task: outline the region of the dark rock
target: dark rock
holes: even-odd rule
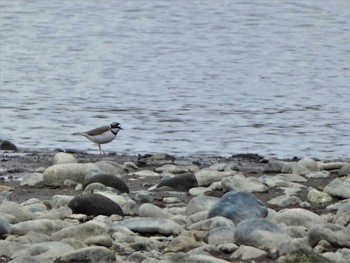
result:
[[[268,211],[266,206],[258,199],[249,193],[245,192],[229,192],[221,197],[220,201],[215,204],[209,211],[208,219],[217,216],[222,216],[227,218],[231,220],[236,224],[246,219],[255,218],[261,218],[266,217]]]
[[[82,195],[74,197],[68,204],[68,208],[69,206],[75,214],[80,214],[78,213],[95,216],[100,215],[104,215],[109,216],[115,214],[123,216],[123,212],[120,206],[116,203],[110,199],[102,195],[93,193],[91,194]]]
[[[6,219],[5,219],[1,217],[0,218],[0,239],[1,239],[5,238],[5,234],[6,235],[10,233],[10,226]]]
[[[55,263],[70,263],[74,262],[87,263],[93,262],[100,263],[105,263],[109,262],[111,263],[116,262],[116,258],[114,252],[104,247],[97,246],[93,246],[91,247],[87,247],[78,249],[74,251],[66,253],[59,257],[54,260]]]
[[[111,187],[117,190],[122,193],[129,193],[129,189],[126,183],[121,179],[114,175],[104,174],[99,174],[95,176],[94,176],[83,183],[83,188],[92,183],[100,183],[106,186]]]
[[[187,191],[192,188],[198,186],[198,183],[196,178],[193,173],[187,173],[183,174],[168,178],[163,178],[157,186],[157,188],[159,188],[165,186],[172,188],[179,191]]]
[[[17,146],[11,142],[7,140],[3,140],[2,142],[1,140],[0,149],[1,150],[17,151],[18,150]]]

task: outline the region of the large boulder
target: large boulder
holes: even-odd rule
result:
[[[262,218],[267,216],[268,210],[266,206],[258,199],[249,193],[245,192],[229,192],[224,195],[221,198],[210,210],[209,213],[208,218],[219,216],[223,216],[231,220],[236,224],[246,219],[255,218]]]
[[[110,199],[100,194],[93,193],[89,194],[80,195],[75,197],[68,203],[68,207],[72,208],[73,213],[79,214],[79,213],[93,216],[102,215],[110,216],[111,214],[123,215],[123,211],[119,205]]]

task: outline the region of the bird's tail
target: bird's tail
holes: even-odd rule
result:
[[[77,132],[75,133],[70,134],[73,135],[79,135],[83,136],[85,134]]]

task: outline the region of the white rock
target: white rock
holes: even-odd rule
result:
[[[289,209],[284,209],[279,211],[272,219],[275,223],[280,224],[282,223],[288,226],[303,226],[307,227],[311,225],[324,223],[323,222],[322,218],[318,215],[312,212],[305,209],[299,208],[293,208]]]
[[[142,217],[146,217],[163,218],[170,218],[173,216],[159,207],[152,204],[146,203],[142,205],[141,205],[139,209],[139,216]]]
[[[195,196],[206,195],[204,194],[212,191],[205,187],[194,187],[196,188],[192,188],[189,190],[189,194],[192,196]]]
[[[135,232],[144,233],[156,233],[168,235],[173,234],[177,235],[181,232],[182,228],[180,225],[169,219],[157,218],[147,218],[139,217],[137,218],[133,218],[125,219],[121,222],[120,223],[121,226],[124,226]]]
[[[292,205],[300,204],[302,201],[299,197],[291,195],[284,195],[273,198],[267,202],[267,203],[271,205],[276,205],[282,207],[284,207]]]
[[[327,163],[319,162],[316,164],[318,164],[319,170],[333,170],[340,169],[347,163],[341,162],[331,162]]]
[[[189,201],[189,202],[186,207],[186,213],[187,215],[191,215],[198,212],[211,209],[211,208],[214,204],[220,200],[220,199],[216,197],[206,196],[198,196],[193,198]]]
[[[38,262],[51,262],[57,257],[65,253],[76,250],[72,247],[72,246],[66,243],[60,242],[52,242],[48,241],[50,242],[44,242],[33,244],[27,249],[25,250],[21,250],[14,254],[13,257],[15,258],[20,257],[24,257],[29,258],[27,257],[33,256],[35,260],[38,260]]]
[[[31,174],[27,174],[22,178],[24,179],[20,182],[20,186],[38,187],[42,187],[44,185],[43,174],[41,173],[29,173]]]
[[[95,167],[95,165],[91,163],[73,163],[69,164],[59,164],[53,165],[49,167],[44,171],[43,175],[44,183],[45,185],[54,186],[62,186],[64,181],[64,180],[69,179],[76,182],[82,183],[84,180],[87,173],[87,170],[91,169]]]
[[[282,168],[281,172],[284,173],[296,174],[305,175],[311,172],[310,171],[310,170],[304,166],[299,163],[291,162],[287,163],[286,162]]]
[[[328,171],[323,170],[323,171],[312,172],[306,175],[304,175],[308,178],[329,178],[330,176],[330,172]]]
[[[263,257],[264,257],[268,254],[265,251],[251,246],[247,246],[241,245],[231,256],[230,258],[233,259],[237,259],[248,260]]]
[[[253,177],[246,177],[242,174],[238,174],[236,175],[223,178],[221,182],[222,184],[223,189],[227,191],[246,191],[251,193],[252,192],[266,192],[268,189],[268,187],[259,181],[257,178]]]
[[[36,215],[24,207],[20,205],[15,202],[10,201],[6,201],[4,200],[0,205],[0,209],[1,213],[15,216],[15,221],[9,221],[9,223],[16,223],[24,221],[32,220],[32,219],[36,218]]]
[[[148,170],[143,170],[139,171],[131,173],[133,175],[135,175],[141,177],[159,177],[160,175],[161,174]]]
[[[341,198],[350,198],[350,178],[346,179],[342,178],[337,178],[332,181],[325,187],[323,191],[333,196],[335,196]]]
[[[311,171],[319,171],[319,169],[318,165],[316,161],[310,158],[306,157],[304,157],[304,158],[298,161],[297,163],[298,163],[307,168]]]
[[[75,157],[71,154],[62,152],[60,152],[56,154],[55,155],[53,158],[53,162],[54,166],[56,164],[75,163],[79,163],[78,162]]]
[[[208,186],[214,182],[221,181],[224,177],[232,175],[232,172],[221,172],[214,170],[206,168],[200,170],[194,174],[197,180],[199,186]]]
[[[190,172],[194,172],[198,171],[198,166],[193,165],[187,166],[183,166],[170,164],[166,164],[162,166],[155,169],[156,172],[160,173],[165,172],[169,172],[175,174]]]
[[[18,223],[11,226],[11,234],[18,235],[24,235],[31,231],[33,231],[39,233],[47,234],[47,235],[55,232],[61,229],[72,225],[66,221],[60,220],[38,219],[34,219],[36,220],[30,220],[23,222]]]

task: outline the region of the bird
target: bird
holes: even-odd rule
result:
[[[107,154],[102,150],[101,145],[102,144],[108,143],[115,139],[119,131],[123,129],[118,122],[113,122],[108,126],[104,126],[100,127],[84,132],[71,133],[73,134],[71,135],[80,135],[85,137],[89,140],[97,144],[99,149],[100,155],[103,154]]]

